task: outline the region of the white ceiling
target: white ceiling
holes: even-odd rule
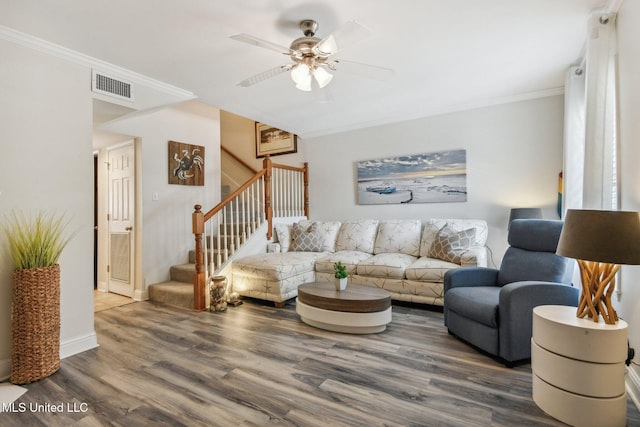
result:
[[[562,93],[565,69],[580,58],[586,36],[586,19],[591,10],[609,4],[611,0],[321,0],[314,1],[278,0],[0,0],[0,24],[194,93],[203,102],[227,111],[294,132],[304,138],[494,104]],[[236,86],[242,79],[288,62],[288,58],[276,52],[231,40],[230,35],[244,32],[284,46],[302,35],[297,25],[301,19],[315,19],[319,24],[318,36],[322,38],[348,21],[355,20],[372,31],[368,38],[342,51],[335,57],[393,69],[395,75],[383,82],[338,70],[322,97],[297,90],[288,75],[284,74],[247,88]]]

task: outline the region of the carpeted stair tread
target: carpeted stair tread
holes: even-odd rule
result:
[[[194,305],[193,284],[176,281],[168,281],[151,285],[150,285],[148,289],[150,300],[156,302],[193,309]]]
[[[171,266],[170,271],[170,277],[172,281],[177,282],[182,282],[186,283],[193,284],[193,278],[195,271],[195,264],[188,263],[184,264]]]

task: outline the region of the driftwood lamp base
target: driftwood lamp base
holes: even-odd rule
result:
[[[599,321],[601,315],[606,324],[616,324],[618,320],[617,312],[613,307],[611,300],[615,287],[615,277],[621,266],[617,264],[612,264],[590,261],[578,260],[582,285],[582,290],[577,312],[579,318],[589,317],[595,322]]]

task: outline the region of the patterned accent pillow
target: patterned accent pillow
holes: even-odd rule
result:
[[[476,228],[476,235],[472,246],[485,246],[488,234],[488,227],[486,221],[482,220],[464,219],[428,219],[423,221],[424,228],[421,240],[420,252],[420,256],[428,256],[429,251],[439,231],[446,226],[455,232],[459,232],[471,228]]]
[[[307,229],[313,224],[315,223],[317,227],[318,232],[323,236],[323,242],[322,251],[331,252],[335,252],[335,248],[337,235],[340,229],[341,223],[338,221],[318,221],[300,220],[298,223]]]
[[[309,227],[299,224],[293,224],[291,230],[292,243],[291,241],[290,251],[305,252],[322,252],[323,250],[324,237],[318,227],[316,223],[312,223]]]
[[[461,255],[470,248],[474,241],[476,232],[475,227],[458,232],[453,231],[446,224],[438,233],[429,251],[428,256],[434,258],[450,262],[457,264],[461,264]]]

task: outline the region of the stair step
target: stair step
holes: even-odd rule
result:
[[[186,263],[188,264],[175,265],[170,267],[170,273],[171,281],[177,282],[181,282],[193,285],[193,278],[195,271],[195,263]]]
[[[184,283],[184,282],[170,281],[149,285],[148,290],[149,294],[149,298],[151,301],[160,303],[192,309],[194,308],[193,284]]]

